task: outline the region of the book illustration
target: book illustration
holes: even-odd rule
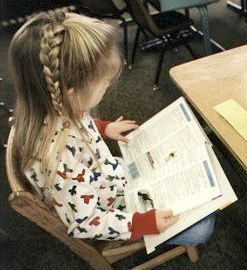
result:
[[[191,121],[191,119],[183,103],[180,103],[179,105],[187,120],[187,121]]]
[[[147,190],[143,189],[137,192],[138,196],[139,202],[143,211],[147,211],[154,208],[154,206],[152,198],[150,192]]]
[[[173,158],[174,158],[176,153],[177,152],[173,151],[170,153],[169,154],[165,159],[166,163],[167,162]]]
[[[136,164],[136,162],[133,162],[129,164],[128,167],[129,173],[132,177],[134,179],[138,178],[139,176],[140,178],[140,174],[138,168]]]
[[[146,151],[146,155],[150,164],[153,169],[154,167],[154,160],[149,150],[147,153]]]
[[[211,187],[214,187],[215,185],[213,177],[208,164],[207,160],[204,160],[203,163],[204,167],[210,183]]]

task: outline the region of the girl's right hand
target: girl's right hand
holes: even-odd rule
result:
[[[156,210],[155,212],[156,222],[157,228],[160,233],[164,231],[169,227],[173,225],[173,224],[177,222],[178,218],[178,216],[174,216],[172,211],[168,210]]]
[[[133,130],[137,128],[138,128],[138,126],[134,120],[126,120],[122,117],[124,116],[120,116],[117,120],[108,124],[105,129],[105,135],[109,138],[114,140],[121,141],[127,143],[129,143],[128,142],[127,138],[122,135],[123,132],[125,132]]]

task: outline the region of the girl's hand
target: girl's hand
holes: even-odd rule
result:
[[[172,212],[173,211],[167,210],[156,210],[155,212],[156,222],[157,228],[160,233],[164,231],[169,227],[173,225],[178,220],[178,216],[174,216]]]
[[[124,132],[130,131],[136,129],[138,126],[134,120],[122,120],[124,119],[123,116],[121,116],[115,121],[110,123],[106,126],[105,133],[106,136],[111,139],[128,143],[128,140],[121,134]]]

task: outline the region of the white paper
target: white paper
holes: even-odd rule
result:
[[[148,193],[153,202],[153,206],[157,209],[169,209],[173,210],[174,214],[178,214],[219,196],[221,192],[208,155],[205,144],[209,142],[202,133],[193,115],[184,99],[180,98],[175,102],[144,124],[137,130],[128,135],[129,145],[120,144],[120,146],[123,156],[131,177],[125,192],[126,203],[128,211],[139,210],[145,211],[145,207],[140,199],[138,191]]]
[[[155,247],[181,232],[195,223],[204,218],[210,214],[218,210],[224,209],[224,208],[237,200],[237,198],[218,160],[216,156],[211,147],[209,147],[208,150],[212,164],[220,186],[221,192],[220,196],[200,206],[187,211],[180,215],[179,219],[177,223],[170,227],[164,232],[158,235],[150,236],[145,236],[144,238],[146,246],[147,253],[154,252]]]

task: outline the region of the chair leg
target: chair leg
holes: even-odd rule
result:
[[[187,246],[186,248],[186,252],[188,257],[190,261],[194,263],[198,261],[199,258],[198,251],[196,246]]]
[[[177,246],[168,251],[164,252],[164,253],[153,258],[135,267],[130,269],[131,270],[148,270],[152,269],[157,266],[159,266],[163,269],[166,269],[163,264],[163,268],[161,265],[174,258],[185,253],[186,249],[184,246]]]
[[[185,10],[185,14],[189,19],[190,17],[190,13],[189,8],[186,8]]]
[[[5,231],[0,228],[0,243],[3,243],[8,241],[9,240],[10,240],[9,236]]]
[[[158,90],[159,86],[158,85],[159,80],[162,68],[162,66],[165,54],[165,47],[161,53],[158,64],[156,72],[154,85],[153,87],[153,91],[154,91]]]
[[[186,43],[184,45],[185,47],[189,52],[194,59],[195,59],[199,58],[197,56],[193,51],[190,45]]]
[[[125,64],[129,65],[128,64],[128,60],[129,62],[128,57],[128,33],[127,24],[126,20],[122,17],[121,17],[123,29],[124,35],[124,52]]]
[[[139,27],[137,29],[135,38],[133,47],[131,60],[128,68],[131,69],[132,69],[132,67],[134,64],[136,53],[138,45],[139,38],[141,30]]]

